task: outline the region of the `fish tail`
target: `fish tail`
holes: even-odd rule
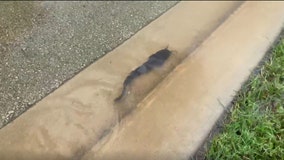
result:
[[[125,96],[126,92],[126,86],[124,85],[123,89],[120,95],[121,96],[119,96],[113,101],[118,102],[119,101]]]

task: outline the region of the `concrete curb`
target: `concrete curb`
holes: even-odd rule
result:
[[[84,160],[91,159],[154,159],[170,160],[175,159],[189,159],[202,143],[210,131],[212,127],[224,110],[224,106],[227,106],[231,101],[236,91],[240,89],[241,85],[248,77],[252,69],[256,66],[277,36],[282,28],[284,20],[283,2],[246,2],[242,6],[207,39],[200,47],[196,49],[192,55],[188,57],[145,99],[139,105],[139,109],[125,119],[113,134],[106,138],[104,143],[97,147],[96,146],[83,158]]]
[[[189,156],[201,142],[223,110],[216,99],[227,105],[231,99],[234,89],[238,89],[249,73],[249,69],[253,68],[262,56],[281,28],[283,20],[283,3],[263,2],[246,2],[237,12],[225,22],[200,46],[195,50],[193,55],[188,57],[160,84],[139,104],[139,108],[132,114],[124,119],[122,123],[107,137],[93,148],[83,159],[138,159],[143,155],[143,159],[183,159]],[[168,12],[140,31],[134,36],[116,49],[89,67],[40,102],[13,122],[0,130],[0,137],[6,141],[0,141],[0,159],[79,159],[111,129],[117,122],[117,111],[124,110],[111,101],[119,94],[122,81],[129,71],[144,62],[150,54],[170,44],[170,48],[176,51],[176,57],[172,59],[162,74],[168,73],[177,63],[187,55],[189,50],[193,50],[196,46],[215,30],[225,17],[235,10],[239,6],[239,2],[181,2]],[[138,82],[134,87],[133,93],[141,98],[128,103],[130,107],[135,106],[154,86],[139,86]],[[145,77],[137,82],[153,80],[158,83],[161,77],[154,74]],[[261,13],[262,19],[251,22],[250,18],[257,18]],[[118,60],[121,56],[128,58]],[[227,65],[225,72],[223,65]],[[191,21],[185,21],[188,17]],[[237,79],[232,77],[238,75]],[[246,36],[251,33],[251,37]],[[240,65],[243,61],[245,65]]]

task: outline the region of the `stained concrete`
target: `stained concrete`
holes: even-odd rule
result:
[[[2,2],[0,4],[0,96],[0,128],[18,116],[26,110],[84,68],[104,55],[129,38],[135,33],[177,3],[173,1],[163,2],[131,2],[127,1],[121,2],[104,1],[72,2],[59,2],[55,1],[35,2]]]

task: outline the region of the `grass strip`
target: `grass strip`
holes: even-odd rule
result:
[[[223,129],[220,134],[216,135],[211,141],[206,155],[206,159],[254,159],[277,160],[284,159],[284,39],[281,39],[279,43],[272,49],[272,52],[268,60],[262,65],[258,74],[253,74],[238,93],[234,101],[231,109],[231,113],[225,123]]]

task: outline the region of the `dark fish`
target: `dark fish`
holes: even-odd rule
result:
[[[126,89],[128,85],[130,85],[133,80],[141,75],[145,74],[149,72],[155,68],[162,66],[167,59],[168,59],[172,52],[166,48],[158,51],[154,54],[150,56],[146,62],[134,70],[128,75],[123,84],[123,89],[121,95],[114,100],[116,102],[120,100],[126,93]]]

